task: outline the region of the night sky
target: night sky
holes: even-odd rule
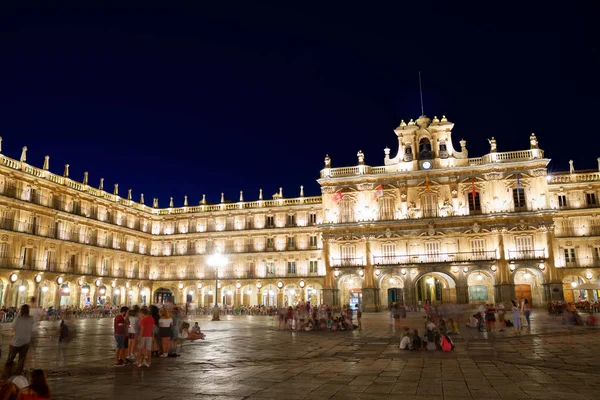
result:
[[[3,138],[3,154],[19,159],[22,146],[28,145],[28,163],[41,167],[46,154],[50,155],[50,170],[61,175],[66,162],[70,164],[71,178],[82,181],[83,171],[89,171],[91,185],[97,186],[102,176],[108,191],[118,182],[122,197],[132,187],[136,202],[143,191],[148,205],[155,196],[165,208],[171,195],[182,206],[184,193],[196,205],[204,192],[210,202],[219,202],[221,192],[236,202],[242,189],[246,200],[255,200],[261,187],[267,199],[283,185],[285,197],[297,196],[302,183],[308,196],[321,194],[316,180],[328,152],[334,167],[356,165],[356,152],[363,149],[368,165],[382,165],[386,145],[396,154],[397,140],[393,130],[401,121],[420,116],[418,70],[422,72],[425,112],[429,117],[445,115],[456,124],[453,132],[454,146],[464,137],[471,157],[488,152],[487,138],[495,135],[500,151],[528,149],[530,132],[535,132],[555,171],[568,169],[568,159],[574,159],[576,169],[597,168],[599,124],[600,52],[596,17],[600,9],[565,1],[560,9],[502,2],[481,2],[462,7],[455,2],[416,2],[412,5],[400,1],[395,9],[372,2],[323,3],[317,6],[258,5],[245,2],[187,8],[78,8],[0,9],[0,80],[0,134]]]

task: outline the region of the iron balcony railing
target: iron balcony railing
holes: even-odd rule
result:
[[[496,250],[488,250],[490,251],[466,252],[454,252],[431,254],[394,255],[374,256],[374,265],[381,266],[390,266],[401,265],[420,264],[443,263],[463,262],[484,261],[496,261]]]
[[[543,259],[546,257],[546,253],[545,249],[534,249],[530,250],[509,250],[509,260],[526,260]]]
[[[334,267],[338,268],[355,267],[363,267],[366,265],[365,261],[363,257],[359,257],[349,258],[345,257],[343,258],[333,258],[332,261],[331,266]]]

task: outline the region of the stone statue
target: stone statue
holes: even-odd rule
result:
[[[26,163],[26,158],[27,150],[28,150],[26,146],[25,145],[22,149],[22,153],[20,158],[20,162]]]
[[[454,209],[450,201],[446,198],[441,209],[444,211],[447,216],[451,216],[454,215]]]
[[[358,165],[364,165],[364,152],[363,154],[362,150],[359,150],[357,154],[358,160]]]
[[[331,166],[331,159],[327,154],[324,161],[325,163],[325,168],[330,168]]]
[[[537,138],[535,134],[536,133],[532,133],[530,137],[530,148],[533,149],[538,149],[539,147]]]
[[[417,215],[418,210],[416,207],[416,203],[415,205],[414,201],[411,201],[407,209],[407,212],[408,218],[415,218]]]
[[[489,138],[488,141],[490,145],[490,153],[498,152],[497,151],[497,142],[493,136],[490,140]]]

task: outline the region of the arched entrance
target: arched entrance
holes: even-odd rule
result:
[[[235,290],[234,286],[230,285],[226,285],[228,286],[224,286],[221,290],[221,303],[224,306],[228,307],[232,307],[234,303],[234,296]]]
[[[311,306],[315,306],[321,304],[322,293],[322,289],[321,285],[317,284],[310,284],[305,287],[306,292],[305,299],[311,303]]]
[[[249,284],[244,286],[240,289],[241,298],[242,300],[242,304],[245,306],[250,306],[254,305],[254,301],[253,298],[256,299],[256,296],[253,297],[254,292],[255,288],[254,286]]]
[[[397,275],[385,275],[381,280],[380,286],[381,288],[380,298],[381,298],[382,306],[388,307],[391,304],[404,304],[404,281],[401,276]]]
[[[277,306],[277,299],[279,290],[275,285],[269,284],[261,288],[261,294],[260,298],[262,303],[258,305],[263,305],[267,307],[273,307]]]
[[[284,302],[283,306],[287,307],[291,306],[295,306],[302,300],[301,293],[302,295],[300,288],[296,285],[292,284],[285,287],[284,292]]]
[[[157,304],[174,303],[175,298],[172,291],[170,289],[161,287],[155,291],[154,299],[154,303]]]
[[[431,304],[452,303],[456,303],[457,299],[456,292],[456,285],[454,279],[445,273],[439,272],[430,272],[424,274],[416,280],[416,299],[423,304],[427,301]]]
[[[542,285],[544,282],[544,275],[536,268],[520,268],[514,272],[513,277],[515,292],[515,297],[520,304],[525,298],[533,306],[544,306],[544,299],[542,291]]]
[[[495,303],[494,292],[495,277],[487,271],[483,270],[475,270],[470,273],[467,280],[469,293],[469,304],[484,304]]]
[[[341,277],[338,281],[338,285],[340,300],[340,305],[350,305],[354,310],[358,305],[362,310],[362,290],[364,282],[360,276],[356,274],[348,274]]]
[[[577,302],[581,300],[586,299],[587,291],[581,287],[585,284],[584,278],[574,275],[568,275],[563,280],[563,290],[564,298],[565,302],[570,303]]]

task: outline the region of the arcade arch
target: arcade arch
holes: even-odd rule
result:
[[[427,300],[430,304],[453,303],[457,303],[456,284],[453,278],[448,274],[441,272],[426,272],[416,279],[416,300],[421,302],[423,305]]]
[[[495,282],[495,276],[487,270],[473,270],[468,274],[467,280],[469,295],[469,303],[474,304],[488,304],[490,303],[495,304],[494,288]]]
[[[338,280],[339,297],[341,305],[350,305],[354,310],[358,305],[362,310],[362,290],[364,283],[364,279],[357,274],[352,273],[341,276]]]
[[[518,268],[513,274],[513,280],[515,291],[515,297],[520,304],[524,299],[528,299],[529,304],[532,306],[539,307],[544,305],[543,285],[544,281],[544,274],[536,268]]]
[[[392,274],[390,275],[386,275],[381,278],[380,285],[380,296],[381,302],[383,307],[387,307],[394,303],[400,304],[404,304],[404,280],[400,275]]]
[[[577,302],[582,299],[587,299],[587,293],[585,289],[585,280],[581,277],[577,275],[568,275],[562,280],[563,286],[563,290],[564,300],[568,303]]]

